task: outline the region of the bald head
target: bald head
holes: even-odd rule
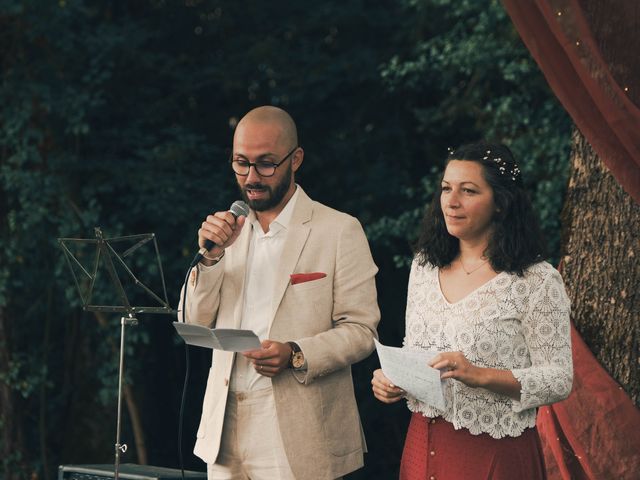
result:
[[[249,111],[238,123],[234,133],[232,157],[238,185],[245,200],[255,212],[265,232],[267,232],[269,224],[279,214],[296,191],[295,174],[303,162],[304,152],[298,145],[296,125],[290,115],[280,108],[269,106],[262,106]],[[237,165],[244,165],[244,169],[238,174]]]
[[[290,148],[298,145],[297,129],[295,123],[289,114],[280,108],[272,106],[261,106],[250,111],[239,121],[234,135],[234,139],[245,130],[249,127],[254,127],[262,125],[268,125],[272,127],[277,138],[274,139],[277,144]]]

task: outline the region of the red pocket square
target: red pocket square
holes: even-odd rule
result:
[[[319,279],[326,277],[326,273],[318,272],[314,272],[312,273],[305,273],[291,274],[290,277],[291,281],[291,285],[302,283]]]

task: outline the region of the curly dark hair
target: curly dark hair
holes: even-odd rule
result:
[[[546,247],[539,224],[528,195],[523,185],[521,172],[509,148],[505,145],[481,142],[461,146],[450,152],[447,160],[447,164],[452,160],[460,160],[477,162],[482,166],[483,176],[493,191],[494,202],[496,209],[492,219],[493,228],[485,254],[494,270],[498,272],[504,271],[522,276],[525,269],[534,264],[542,261],[546,253]],[[440,185],[423,219],[420,236],[414,246],[414,251],[421,265],[430,264],[437,267],[444,267],[450,265],[459,253],[459,240],[448,233],[440,203],[441,187]]]

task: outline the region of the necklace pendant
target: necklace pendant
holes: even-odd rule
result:
[[[488,258],[479,265],[471,270],[470,271],[465,268],[464,264],[460,258],[458,260],[463,270],[466,274],[467,276],[470,275],[481,268],[482,267],[490,260]]]

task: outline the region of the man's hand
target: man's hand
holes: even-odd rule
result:
[[[221,211],[212,215],[208,215],[198,231],[198,246],[203,249],[206,240],[212,241],[215,245],[207,254],[208,257],[217,257],[223,253],[224,249],[232,245],[239,235],[246,220],[246,217],[240,215],[237,219],[228,211]]]
[[[289,361],[291,356],[292,350],[289,344],[270,340],[261,341],[262,349],[258,350],[253,350],[241,353],[246,357],[251,360],[257,372],[263,376],[272,377],[276,376],[284,370],[288,368]]]

